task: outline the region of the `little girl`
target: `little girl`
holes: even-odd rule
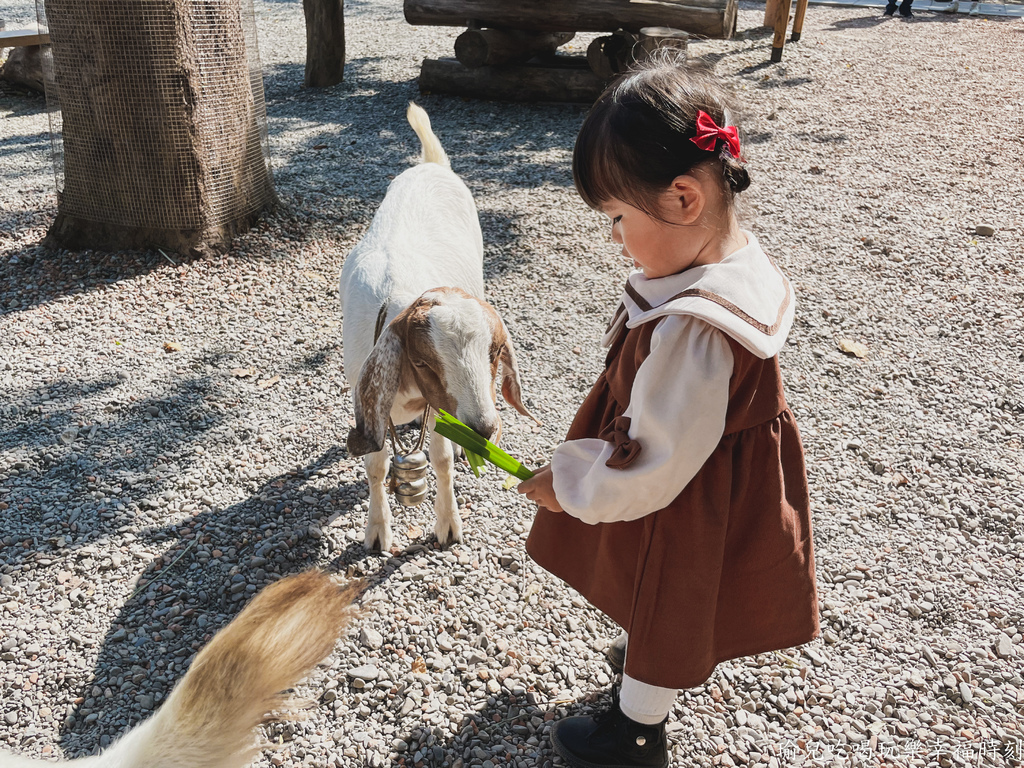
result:
[[[604,369],[549,464],[518,488],[540,507],[526,546],[534,560],[569,584],[622,627],[627,636],[622,686],[609,711],[594,717],[570,717],[555,724],[551,736],[556,751],[574,766],[668,766],[664,726],[678,689],[700,686],[720,661],[803,644],[819,632],[807,482],[800,434],[784,398],[777,356],[793,323],[794,301],[790,283],[749,232],[739,229],[732,198],[749,186],[736,129],[728,125],[725,91],[711,74],[661,56],[620,77],[597,101],[579,133],[574,152],[574,180],[584,202],[611,218],[611,236],[634,267],[602,343],[610,348]]]

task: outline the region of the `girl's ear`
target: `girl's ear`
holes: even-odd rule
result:
[[[685,225],[695,224],[699,221],[705,210],[708,200],[707,190],[705,188],[706,181],[696,175],[687,173],[676,177],[672,182],[669,192],[670,196],[669,205],[674,217],[678,217],[678,223]]]

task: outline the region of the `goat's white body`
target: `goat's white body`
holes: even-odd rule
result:
[[[448,166],[448,159],[421,109],[410,105],[409,120],[423,144],[423,162],[394,178],[364,237],[347,256],[340,277],[345,371],[356,399],[359,376],[376,343],[375,334],[381,309],[387,307],[382,329],[422,295],[440,286],[457,288],[482,301],[484,296],[482,236],[477,212],[470,190]],[[449,441],[433,434],[431,422],[430,462],[437,476],[435,533],[441,542],[461,541],[461,525],[454,493],[454,454]],[[390,511],[385,484],[389,463],[387,447],[364,456],[369,488],[369,511],[365,537],[366,546],[387,551],[391,548]],[[423,394],[417,387],[408,387],[398,392],[389,410],[395,425],[409,423],[422,415]],[[462,364],[485,372],[489,363],[483,350],[483,359]],[[474,386],[478,396],[493,388],[493,374],[489,384]],[[486,323],[478,306],[480,324]]]
[[[408,169],[394,179],[366,234],[345,259],[340,280],[340,293],[344,323],[344,365],[350,383],[355,381],[374,344],[374,332],[381,307],[388,305],[386,323],[390,321],[426,291],[439,286],[455,286],[479,298],[484,296],[482,235],[474,202],[469,189],[451,170],[429,161]],[[392,415],[396,423],[406,423],[421,414],[405,415],[400,400],[396,400]]]

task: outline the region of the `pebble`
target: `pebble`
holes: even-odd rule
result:
[[[994,226],[987,224],[978,224],[975,229],[975,234],[984,237],[991,237],[995,235],[996,231]]]
[[[365,681],[375,681],[380,675],[380,671],[375,665],[363,665],[347,670],[346,674],[351,679],[359,679]]]

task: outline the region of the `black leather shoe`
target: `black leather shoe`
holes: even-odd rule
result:
[[[606,658],[609,664],[614,671],[621,672],[624,667],[625,658],[627,643],[627,635],[623,632],[612,642],[606,650]]]
[[[896,10],[896,4],[887,4],[883,12],[883,16],[893,16]]]
[[[555,723],[552,728],[551,737],[554,749],[562,758],[575,768],[666,768],[669,764],[665,731],[666,720],[656,725],[647,725],[631,720],[621,712],[616,693],[609,709],[594,716],[581,716],[566,718]]]
[[[899,13],[901,17],[906,18],[913,18],[914,14],[912,12],[911,8],[911,4],[905,2],[900,5],[899,9]]]

